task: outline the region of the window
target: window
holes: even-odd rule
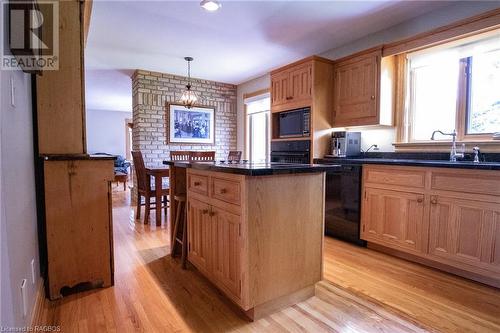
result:
[[[270,142],[270,98],[269,93],[267,93],[245,99],[246,117],[245,121],[246,133],[246,153],[250,161],[255,162],[265,162],[269,160]]]
[[[407,124],[407,142],[429,141],[433,131],[438,130],[450,133],[457,130],[457,140],[491,140],[492,134],[500,131],[500,32],[486,38],[458,42],[408,54],[408,91]],[[450,140],[450,137],[436,136],[436,139]]]

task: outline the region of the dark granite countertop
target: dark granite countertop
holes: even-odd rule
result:
[[[475,163],[471,161],[463,161],[451,162],[447,160],[414,159],[404,158],[369,158],[371,157],[363,158],[330,158],[326,157],[322,159],[315,159],[314,162],[320,164],[378,164],[389,165],[410,166],[433,167],[453,168],[470,169],[495,170],[500,170],[500,162],[485,162]]]
[[[326,165],[310,164],[295,164],[273,163],[251,163],[247,162],[235,163],[232,164],[216,162],[192,162],[192,163],[185,161],[164,161],[163,163],[170,166],[190,168],[201,170],[220,172],[253,176],[259,176],[283,174],[311,173],[322,172],[338,168],[340,167],[340,165],[330,164]]]

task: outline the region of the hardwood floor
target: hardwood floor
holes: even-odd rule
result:
[[[325,281],[318,284],[315,297],[252,323],[247,321],[224,296],[190,266],[188,270],[180,269],[179,260],[169,257],[169,240],[166,227],[146,226],[134,221],[134,213],[129,204],[129,196],[119,188],[114,193],[113,203],[115,260],[115,286],[71,295],[54,302],[44,301],[41,324],[48,325],[61,325],[61,332],[229,332],[426,332],[500,332],[500,290],[474,283],[470,281],[369,250],[356,247],[328,238],[325,242]],[[150,218],[154,221],[154,212]]]

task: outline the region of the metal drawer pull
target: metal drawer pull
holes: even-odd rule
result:
[[[209,211],[208,209],[203,209],[202,212],[202,214],[206,214],[210,212]]]
[[[194,186],[200,186],[201,184],[201,182],[197,181],[195,181],[194,184]]]
[[[220,190],[220,194],[224,194],[227,193],[227,189],[223,188],[221,189]]]
[[[437,204],[438,200],[437,201],[437,197],[431,197],[431,204]]]
[[[418,203],[422,203],[423,202],[423,198],[418,198],[417,201]]]

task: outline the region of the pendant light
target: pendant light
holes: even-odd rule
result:
[[[187,61],[188,65],[188,84],[186,85],[186,89],[183,93],[181,97],[180,102],[181,103],[188,108],[190,108],[195,105],[198,99],[195,92],[191,90],[191,85],[190,68],[190,64],[194,59],[191,57],[185,57],[184,59]]]

